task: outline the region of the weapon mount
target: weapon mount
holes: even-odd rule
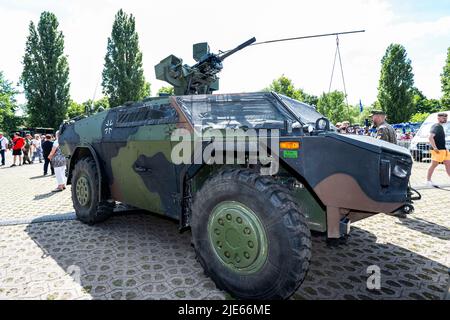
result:
[[[217,54],[211,53],[208,43],[198,43],[193,45],[193,58],[197,63],[192,66],[184,64],[181,58],[171,55],[161,61],[155,68],[156,78],[167,82],[173,86],[175,95],[209,94],[219,89],[219,78],[217,75],[223,68],[222,61],[233,54],[254,43],[256,40],[254,37],[231,50]]]

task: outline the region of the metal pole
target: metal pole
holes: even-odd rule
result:
[[[317,38],[319,37],[336,36],[348,34],[361,33],[365,32],[365,30],[357,30],[355,31],[351,31],[332,33],[322,34],[306,36],[295,37],[282,39],[271,40],[260,42],[254,43],[250,46],[254,46],[264,44],[273,43],[277,42],[290,41],[304,39]]]

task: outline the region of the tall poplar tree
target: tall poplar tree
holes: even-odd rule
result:
[[[140,100],[150,94],[150,84],[145,82],[142,63],[142,54],[139,48],[139,38],[135,28],[135,19],[133,15],[128,15],[121,10],[116,14],[112,29],[111,37],[108,38],[107,51],[105,59],[102,84],[103,88],[103,92],[108,98],[110,107],[116,107],[128,101],[133,101]]]
[[[382,61],[381,73],[379,82],[378,93],[378,101],[383,111],[387,112],[388,121],[392,123],[400,123],[407,122],[415,111],[413,100],[414,90],[414,76],[412,71],[411,60],[407,58],[406,48],[399,44],[391,44],[387,49]]]
[[[27,39],[25,53],[23,60],[24,67],[21,78],[21,84],[23,85],[25,96],[27,100],[26,109],[30,126],[57,128],[65,118],[70,101],[70,95],[69,70],[67,58],[64,54],[64,37],[62,32],[58,30],[59,24],[55,15],[50,12],[42,12],[37,28],[31,20],[29,27],[29,35]]]
[[[447,52],[447,56],[446,63],[444,67],[443,72],[441,75],[441,83],[443,96],[441,102],[442,100],[442,107],[445,111],[450,109],[450,47],[449,47]]]

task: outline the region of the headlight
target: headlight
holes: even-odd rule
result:
[[[402,167],[402,166],[398,164],[396,165],[395,166],[393,172],[394,175],[400,178],[406,178],[408,174],[408,170]]]
[[[319,130],[325,130],[327,125],[327,124],[326,120],[322,119],[320,121],[319,119],[317,126]]]
[[[326,118],[318,118],[315,125],[315,129],[319,131],[329,131],[330,125],[330,123],[328,119]]]

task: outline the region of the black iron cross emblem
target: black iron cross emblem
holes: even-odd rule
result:
[[[112,130],[113,130],[112,125],[113,127],[113,122],[112,120],[108,120],[105,125],[105,134],[111,134]]]

